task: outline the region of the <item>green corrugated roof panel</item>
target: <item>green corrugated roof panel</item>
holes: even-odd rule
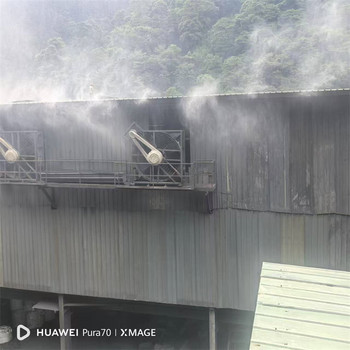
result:
[[[250,350],[290,349],[307,350],[350,350],[350,272],[271,263],[263,263],[250,347]]]

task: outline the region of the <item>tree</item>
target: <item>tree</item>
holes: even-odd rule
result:
[[[246,0],[242,5],[239,17],[241,21],[243,30],[252,30],[254,26],[261,24],[276,24],[281,11],[275,0]]]
[[[234,14],[239,13],[242,3],[245,0],[215,0],[215,4],[219,9],[219,13],[220,17],[222,17],[228,14]]]
[[[220,81],[220,90],[223,92],[230,92],[241,91],[243,87],[247,85],[248,79],[248,69],[249,65],[245,62],[243,58],[238,56],[233,56],[228,58],[224,61],[223,66],[222,75]]]
[[[192,48],[201,42],[209,28],[214,23],[217,18],[218,13],[218,9],[215,5],[214,1],[210,0],[186,0],[176,12],[178,20],[178,27],[180,35],[180,41],[186,51]]]
[[[177,88],[172,86],[173,87],[168,88],[166,92],[166,97],[172,97],[181,96],[181,94]]]
[[[215,83],[215,79],[209,74],[202,74],[198,76],[196,81],[198,85],[211,84]]]
[[[233,17],[226,17],[222,18],[214,25],[209,33],[209,42],[212,49],[216,54],[222,56],[224,59],[233,55],[239,55],[243,53],[248,48],[249,42],[249,32],[242,29],[242,25],[241,20],[239,16]]]
[[[314,0],[311,15],[306,0],[121,0],[110,6],[111,11],[86,2],[74,7],[68,2],[51,7],[42,5],[40,11],[53,11],[53,28],[48,19],[40,23],[39,35],[27,35],[34,53],[26,51],[21,58],[21,65],[27,68],[20,73],[30,75],[39,86],[60,86],[70,98],[76,98],[92,82],[102,96],[137,96],[147,94],[170,95],[185,94],[198,84],[215,80],[221,92],[234,92],[249,89],[272,90],[329,87],[346,87],[350,85],[349,51],[350,43],[350,8],[348,0]],[[1,58],[5,69],[11,69],[11,58],[3,54]],[[40,16],[27,5],[27,13],[37,22]]]

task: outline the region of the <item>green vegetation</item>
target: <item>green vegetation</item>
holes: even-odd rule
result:
[[[30,68],[33,77],[46,86],[64,86],[68,97],[83,97],[92,83],[96,94],[102,96],[131,97],[143,94],[168,96],[188,94],[196,85],[216,83],[218,93],[266,90],[275,90],[321,88],[341,88],[350,86],[350,6],[348,0],[169,0],[128,1],[117,11],[102,18],[97,14],[81,21],[64,11],[55,14],[61,18],[62,27],[55,31],[55,36],[43,43]]]

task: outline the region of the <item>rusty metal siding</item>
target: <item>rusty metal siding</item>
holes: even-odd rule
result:
[[[45,138],[45,159],[128,160],[128,147],[124,135],[131,123],[136,122],[144,127],[159,125],[175,128],[187,128],[191,138],[191,160],[216,159],[217,181],[216,204],[218,208],[235,208],[280,211],[299,213],[327,213],[350,214],[350,116],[349,111],[350,93],[346,91],[310,95],[294,94],[247,96],[232,96],[204,97],[181,99],[166,99],[143,101],[73,102],[53,105],[41,104],[15,105],[0,111],[0,127],[6,130],[27,129],[42,130]]]
[[[305,265],[316,267],[325,267],[342,270],[350,270],[350,223],[349,216],[327,215],[323,216],[319,216],[317,220],[312,220],[312,217],[306,217],[305,224]]]
[[[313,127],[314,159],[313,161],[315,177],[314,178],[315,212],[333,212],[349,214],[349,191],[350,187],[349,166],[349,154],[350,150],[349,139],[350,124],[349,103],[349,98],[345,99],[338,96],[333,96],[313,104],[313,117],[312,121]]]
[[[203,101],[194,98],[184,102],[184,118],[191,132],[191,154],[194,159],[214,158],[217,163],[217,207],[222,208],[236,208],[281,211],[300,213],[329,213],[350,214],[349,202],[350,198],[349,156],[350,150],[349,138],[350,132],[349,93],[340,95],[326,94],[318,96],[295,95],[291,96],[272,96],[244,97],[239,96],[217,97]]]
[[[282,232],[281,242],[281,262],[285,263],[289,263],[301,265],[304,265],[304,260],[305,252],[304,246],[305,238],[304,217],[284,216],[286,217],[282,217],[282,227],[281,234]]]
[[[313,200],[314,196],[312,179],[314,178],[312,163],[312,104],[310,100],[305,97],[296,103],[290,103],[290,117],[289,128],[290,132],[289,143],[289,159],[290,197],[290,208],[295,211],[310,212],[313,207]]]
[[[202,195],[197,193],[137,190],[56,189],[58,209],[52,211],[46,198],[36,187],[0,186],[0,229],[3,276],[3,286],[17,288],[125,299],[254,310],[261,261],[280,262],[350,270],[350,180],[350,151],[349,92],[337,95],[325,93],[321,95],[227,96],[204,98],[200,102],[190,99],[153,100],[141,103],[133,101],[117,101],[94,103],[79,102],[51,105],[17,105],[0,109],[0,127],[6,130],[37,129],[44,132],[46,158],[125,160],[128,155],[123,133],[133,121],[143,126],[167,124],[176,129],[181,124],[188,128],[191,138],[191,160],[215,159],[217,164],[217,190],[214,194],[214,214],[206,214]]]
[[[245,309],[253,310],[257,291],[260,266],[263,261],[290,261],[311,266],[324,266],[340,269],[349,269],[350,231],[350,220],[349,216],[329,215],[301,215],[226,209],[207,215],[193,211],[143,210],[128,211],[123,208],[123,201],[131,200],[127,193],[103,191],[72,190],[64,189],[58,195],[59,210],[51,210],[44,197],[39,196],[36,188],[9,187],[2,189],[1,214],[2,245],[8,249],[2,251],[4,262],[4,283],[6,287],[136,300]],[[82,207],[78,200],[82,197],[91,199],[89,206]],[[110,202],[110,207],[106,209],[105,204]]]

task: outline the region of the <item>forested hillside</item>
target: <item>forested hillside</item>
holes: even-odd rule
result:
[[[3,7],[2,18],[4,28],[17,38],[14,42],[9,38],[2,44],[1,59],[3,80],[2,93],[10,94],[12,99],[37,98],[87,98],[91,93],[96,97],[133,97],[182,95],[191,93],[198,86],[201,93],[221,93],[255,91],[350,87],[350,2],[346,0],[146,0],[125,1],[51,1],[45,2],[31,1]],[[17,28],[18,33],[11,33],[11,16],[16,17],[16,11],[21,14],[16,19],[24,28]]]

